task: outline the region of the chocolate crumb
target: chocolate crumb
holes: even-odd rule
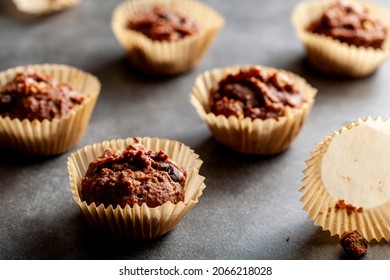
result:
[[[340,242],[344,250],[347,255],[354,258],[358,258],[366,254],[368,247],[368,242],[360,232],[356,230],[349,232],[345,232],[342,234]]]
[[[291,237],[291,235],[289,234],[286,239],[287,242],[290,241]]]
[[[354,212],[361,213],[363,212],[363,208],[361,207],[358,208],[354,206],[351,204],[346,204],[344,200],[338,200],[335,206],[336,210],[342,209],[346,209],[348,215],[352,214]]]

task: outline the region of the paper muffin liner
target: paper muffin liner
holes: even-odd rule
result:
[[[29,14],[38,15],[42,15],[56,12],[61,10],[68,9],[75,6],[79,4],[80,0],[12,0],[19,11]]]
[[[100,91],[101,85],[96,77],[79,69],[65,65],[49,64],[44,64],[40,65],[30,65],[13,68],[0,72],[0,88],[4,87],[6,83],[13,79],[17,73],[23,71],[24,67],[29,67],[39,73],[50,75],[52,78],[69,85],[76,91],[83,95],[85,99],[82,104],[78,105],[66,115],[60,118],[55,118],[50,121],[46,120],[41,121],[35,120],[31,121],[27,119],[23,120],[0,116],[0,144],[13,149],[19,152],[40,155],[48,155],[61,154],[69,150],[76,145],[83,136],[93,110]]]
[[[119,42],[125,50],[133,66],[141,72],[149,74],[160,75],[176,75],[188,71],[196,66],[209,48],[217,34],[224,25],[224,20],[222,16],[206,5],[198,1],[186,0],[132,0],[121,4],[114,10],[112,18],[112,29]],[[155,4],[160,4],[172,9],[185,15],[196,21],[200,26],[200,31],[196,34],[191,35],[179,40],[170,42],[164,41],[153,41],[141,33],[131,30],[126,27],[128,20],[135,15],[141,12],[151,10]]]
[[[72,154],[68,159],[68,168],[71,190],[74,199],[79,206],[83,215],[92,226],[100,230],[111,233],[113,236],[125,237],[133,239],[151,239],[162,235],[172,230],[185,215],[196,205],[206,186],[203,182],[205,178],[198,174],[202,162],[197,154],[187,146],[179,142],[165,139],[151,138],[129,138],[127,139],[111,140],[87,146]],[[101,155],[108,148],[115,150],[124,150],[130,145],[137,142],[143,144],[145,148],[156,151],[162,150],[167,153],[170,159],[186,170],[187,176],[185,187],[184,186],[185,194],[184,201],[174,204],[171,202],[167,202],[160,206],[151,208],[144,203],[140,206],[136,203],[132,208],[128,205],[125,207],[111,205],[105,208],[103,204],[97,205],[93,203],[89,205],[81,198],[81,181],[87,170],[90,162],[94,160]]]
[[[225,76],[230,73],[235,73],[242,69],[253,67],[254,66],[231,66],[233,67],[220,68],[205,72],[197,77],[191,93],[190,100],[201,118],[205,121],[216,140],[228,147],[241,153],[269,155],[280,153],[286,149],[299,133],[304,122],[312,107],[317,90],[309,85],[304,79],[290,72],[285,71],[293,78],[305,100],[300,108],[293,108],[287,107],[284,115],[277,119],[271,118],[264,120],[258,119],[252,120],[251,118],[239,119],[233,116],[216,115],[210,111],[209,97],[210,89],[214,86]],[[277,69],[268,67],[258,66],[269,72],[280,71]]]
[[[328,230],[332,236],[336,235],[340,236],[346,231],[357,230],[363,234],[368,241],[384,239],[390,241],[390,186],[385,174],[388,174],[387,163],[390,156],[390,151],[387,147],[390,139],[390,120],[374,119],[368,117],[364,121],[360,119],[334,132],[332,136],[326,137],[323,142],[317,145],[316,151],[311,151],[311,158],[305,162],[307,167],[304,171],[305,177],[302,181],[303,186],[300,190],[302,197],[300,201],[304,203],[303,209],[308,212],[308,218],[313,219],[316,226],[320,226],[324,230]],[[353,208],[349,211],[345,208],[337,208],[336,206],[341,199]]]
[[[359,1],[354,1],[362,4],[369,9],[370,14],[387,26],[388,30],[386,38],[381,49],[358,47],[344,43],[327,36],[312,33],[306,30],[309,24],[314,20],[320,17],[325,9],[335,1],[314,0],[299,3],[294,8],[292,15],[292,21],[298,36],[306,48],[307,57],[314,67],[323,72],[342,76],[357,77],[361,77],[366,76],[374,72],[390,55],[390,10],[383,7],[378,6]]]

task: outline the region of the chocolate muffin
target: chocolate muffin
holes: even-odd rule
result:
[[[168,155],[162,151],[157,152],[146,149],[139,143],[128,146],[127,150],[114,152],[110,149],[106,150],[99,158],[91,162],[85,175],[82,180],[82,187],[81,191],[82,199],[89,204],[94,203],[98,205],[103,203],[106,208],[111,204],[114,208],[118,205],[124,208],[127,204],[131,207],[136,204],[140,205],[144,203],[149,207],[157,207],[169,201],[175,204],[180,201],[184,201],[184,188],[186,180],[186,171],[168,158]]]
[[[159,41],[175,41],[199,32],[199,27],[197,23],[185,15],[161,5],[155,5],[150,11],[139,13],[129,20],[127,26],[128,28],[142,33],[152,40]]]
[[[30,68],[25,68],[24,71],[19,73],[0,90],[0,115],[3,117],[9,117],[13,119],[17,118],[21,120],[25,119],[42,121],[46,119],[51,120],[55,118],[60,118],[68,114],[70,111],[83,102],[84,98],[81,94],[73,90],[71,86],[67,84],[59,82],[53,79],[48,75],[38,73]]]
[[[198,76],[192,89],[190,100],[200,116],[208,126],[212,134],[217,141],[229,148],[241,153],[263,155],[274,155],[286,150],[301,130],[314,102],[317,90],[296,74],[280,69],[258,65],[238,65],[230,67],[217,68],[210,71],[206,71]]]
[[[311,22],[307,29],[310,32],[324,35],[348,44],[351,45],[366,47],[366,48],[371,47],[375,49],[380,49],[386,37],[387,29],[383,23],[371,16],[367,8],[360,4],[355,2],[351,2],[347,0],[340,0],[326,9],[323,13],[321,17]]]
[[[210,90],[210,104],[211,110],[214,114],[228,117],[233,115],[240,119],[249,117],[253,120],[257,118],[264,120],[264,119],[273,118],[277,119],[284,114],[286,106],[297,108],[301,106],[303,102],[303,98],[293,80],[283,71],[276,71],[270,72],[258,67],[241,69],[238,73],[228,75],[219,81],[217,85]]]

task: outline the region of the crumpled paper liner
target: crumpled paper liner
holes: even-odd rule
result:
[[[258,119],[253,120],[246,118],[241,120],[234,116],[227,118],[223,115],[216,115],[210,111],[209,98],[210,89],[214,86],[225,76],[229,73],[233,73],[237,72],[241,69],[253,67],[251,66],[231,66],[233,67],[220,68],[205,72],[197,77],[196,81],[191,93],[190,100],[200,116],[206,123],[217,141],[228,147],[241,153],[269,155],[279,153],[285,150],[295,138],[298,134],[304,122],[312,107],[317,90],[309,85],[304,79],[290,72],[285,71],[293,78],[304,97],[305,101],[300,108],[286,108],[285,115],[281,117],[277,120],[273,118],[264,120]],[[258,66],[268,71],[278,71],[278,69],[268,67]]]
[[[314,0],[302,2],[295,6],[292,15],[292,21],[298,36],[306,48],[307,56],[312,65],[323,72],[342,76],[357,77],[361,77],[366,76],[374,72],[390,55],[390,10],[382,7],[362,2],[361,3],[369,9],[371,15],[378,19],[387,26],[388,30],[386,39],[383,44],[382,49],[377,49],[361,47],[346,44],[327,36],[316,34],[306,31],[306,29],[313,20],[319,18],[325,9],[335,1]]]
[[[377,172],[381,167],[379,162],[364,161],[369,163],[371,167],[361,171],[362,175],[356,172],[352,175],[347,172],[339,170],[338,162],[334,162],[334,167],[337,171],[330,173],[322,169],[323,164],[330,145],[336,139],[351,132],[362,125],[366,125],[376,133],[385,133],[390,140],[390,120],[374,119],[369,117],[363,121],[360,119],[342,128],[335,132],[329,137],[325,137],[323,142],[317,145],[316,151],[311,151],[311,158],[306,161],[307,168],[304,171],[305,177],[302,181],[303,186],[300,190],[303,197],[299,200],[305,204],[303,208],[308,214],[308,219],[313,219],[316,226],[320,226],[324,230],[328,230],[332,236],[336,235],[340,236],[346,231],[359,230],[368,241],[375,240],[379,241],[382,239],[389,241],[390,237],[390,209],[389,188],[388,183],[382,181],[378,177],[379,183],[384,183],[384,190],[380,190],[374,187],[367,188],[363,183],[363,191],[361,184],[353,183],[353,180],[370,175],[373,170]],[[324,181],[328,182],[335,178],[345,178],[352,181],[350,186],[351,190],[337,190],[338,186],[331,184],[325,185]],[[357,208],[362,207],[362,211],[352,211],[349,215],[346,209],[336,209],[336,205],[339,200],[344,200],[345,203]],[[346,145],[356,145],[357,142],[353,143],[347,142]],[[355,135],[351,134],[349,139],[355,139]],[[368,139],[375,140],[374,136],[363,139]],[[334,174],[331,179],[328,175],[322,174]],[[348,157],[353,157],[353,155],[345,155]],[[357,158],[354,165],[358,163]],[[341,152],[338,155],[343,156]],[[354,201],[359,204],[353,204]],[[381,149],[378,145],[376,148]],[[357,174],[358,178],[354,178]]]
[[[183,217],[196,205],[206,186],[203,182],[205,178],[198,174],[202,162],[194,151],[180,142],[165,139],[151,138],[129,138],[125,139],[107,141],[87,146],[72,154],[68,159],[68,168],[71,190],[74,199],[79,206],[84,216],[89,223],[96,228],[111,233],[116,236],[138,239],[151,239],[162,235],[172,230]],[[123,150],[137,141],[142,144],[148,149],[157,151],[161,150],[167,153],[170,159],[176,162],[187,171],[187,176],[184,201],[174,204],[171,202],[167,202],[160,206],[153,208],[148,207],[145,203],[140,206],[137,204],[132,207],[128,205],[124,208],[110,205],[106,209],[103,204],[97,205],[93,203],[89,205],[81,199],[81,181],[87,170],[90,162],[94,160],[104,152],[108,148],[115,150]]]
[[[212,9],[201,2],[189,0],[132,0],[121,4],[114,10],[112,18],[112,29],[119,42],[126,51],[131,62],[135,68],[144,73],[156,75],[176,75],[188,71],[196,66],[204,55],[218,33],[224,25],[224,18]],[[126,28],[128,20],[134,15],[140,12],[149,10],[156,4],[160,4],[186,15],[200,24],[200,32],[177,41],[169,42],[164,41],[162,42],[151,40],[141,33]]]
[[[42,15],[56,12],[61,10],[68,9],[75,6],[79,4],[80,0],[12,0],[16,6],[18,10],[25,13],[35,15]]]
[[[0,116],[0,144],[13,149],[19,152],[40,155],[48,155],[61,154],[69,150],[76,145],[83,136],[93,110],[100,91],[101,85],[96,77],[88,73],[76,68],[64,65],[50,64],[44,64],[40,65],[30,65],[13,68],[0,72],[0,88],[4,86],[9,81],[13,79],[15,75],[26,67],[30,67],[40,73],[46,74],[59,81],[69,84],[76,91],[84,95],[84,101],[64,117],[51,120],[40,121],[36,120],[31,121],[27,119],[22,120],[5,117]]]

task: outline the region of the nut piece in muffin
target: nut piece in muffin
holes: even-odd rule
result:
[[[321,17],[311,22],[307,29],[310,32],[321,34],[351,45],[366,47],[366,48],[371,47],[375,49],[381,48],[386,37],[387,29],[385,25],[382,22],[370,15],[368,9],[359,3],[353,2],[346,0],[340,0],[327,8],[324,12]]]
[[[340,240],[341,245],[347,255],[354,258],[358,258],[362,256],[367,253],[368,246],[368,242],[360,232],[356,230],[352,231],[343,233]]]
[[[114,152],[110,149],[106,150],[99,158],[91,162],[85,175],[82,181],[81,195],[83,200],[90,204],[94,202],[98,205],[103,203],[106,208],[111,204],[114,208],[118,205],[123,208],[127,205],[133,207],[135,203],[141,206],[144,202],[149,207],[157,207],[169,201],[175,204],[180,201],[184,201],[184,188],[186,180],[186,171],[177,165],[174,161],[170,160],[165,152],[161,151],[157,152],[145,149],[141,144],[138,143],[128,146],[127,150]]]
[[[46,119],[51,120],[55,118],[60,118],[64,116],[77,106],[83,102],[84,98],[81,94],[73,90],[71,86],[65,83],[58,82],[47,75],[39,73],[30,68],[25,68],[23,72],[20,72],[0,90],[0,115],[3,117],[17,118],[21,120],[26,119],[31,121],[35,120],[42,121]]]
[[[303,98],[294,82],[285,71],[268,72],[260,67],[250,67],[252,68],[241,69],[238,73],[230,74],[220,80],[218,84],[210,90],[210,104],[211,110],[214,114],[228,117],[232,115],[240,119],[250,117],[252,120],[258,118],[264,120],[268,118],[273,118],[277,119],[284,114],[286,106],[296,108],[301,106],[303,102]]]
[[[149,11],[145,11],[137,14],[128,21],[127,28],[140,32],[152,40],[161,41],[175,41],[194,34],[199,31],[198,23],[181,13],[175,11],[165,6],[160,5],[156,5]]]

